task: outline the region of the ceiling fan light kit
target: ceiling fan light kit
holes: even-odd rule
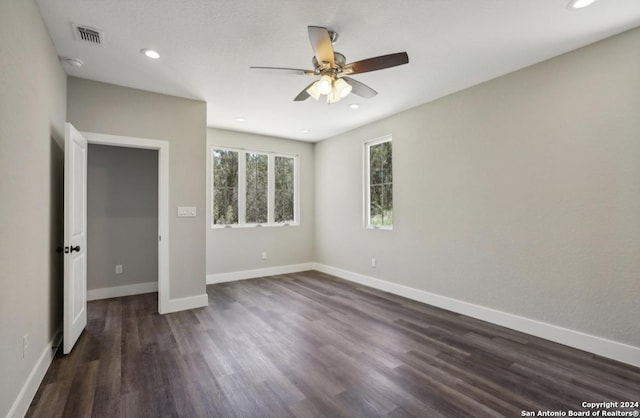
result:
[[[313,83],[305,90],[310,96],[318,101],[321,95],[327,95],[327,103],[335,103],[348,96],[352,90],[352,86],[347,83],[343,78],[333,78],[329,76],[323,75],[320,80]]]
[[[337,92],[339,94],[340,98],[344,98],[349,95],[352,90],[352,86],[349,85],[344,79],[340,78],[334,81],[334,88]]]
[[[320,76],[319,80],[314,81],[295,97],[293,101],[303,101],[310,97],[319,100],[321,95],[326,95],[328,104],[335,103],[353,93],[364,98],[374,97],[377,93],[374,89],[360,82],[346,76],[383,69],[405,64],[409,62],[408,56],[406,52],[397,53],[370,58],[347,64],[345,56],[333,50],[333,43],[338,39],[338,34],[323,27],[309,26],[308,29],[310,41],[315,55],[312,59],[314,70],[273,67],[249,67],[252,69],[285,71],[308,76]]]
[[[317,87],[320,94],[324,95],[328,95],[332,90],[333,81],[331,77],[325,74],[315,83]]]
[[[319,100],[321,94],[318,87],[318,82],[316,81],[311,84],[306,90],[307,93],[316,100]]]

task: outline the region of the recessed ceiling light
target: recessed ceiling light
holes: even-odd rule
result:
[[[572,0],[568,3],[567,8],[570,9],[579,9],[584,8],[594,3],[597,0]]]
[[[302,129],[302,133],[307,134],[310,132],[308,129],[304,129],[303,131]]]
[[[361,106],[359,104],[355,103],[351,104],[349,106],[350,109],[357,109]]]
[[[244,117],[238,116],[240,117],[235,117],[234,120],[238,122],[245,122],[246,120],[246,118]]]
[[[160,54],[156,51],[152,49],[143,48],[140,52],[149,58],[154,59],[158,59],[160,58]]]

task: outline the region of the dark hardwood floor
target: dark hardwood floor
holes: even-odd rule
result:
[[[461,417],[524,416],[522,411],[583,411],[582,402],[640,401],[640,369],[389,294],[312,271],[208,286],[209,307],[166,315],[157,315],[157,293],[90,302],[88,326],[70,355],[56,357],[46,375],[29,410],[28,417],[317,417]],[[614,408],[609,410],[632,411],[640,408]]]

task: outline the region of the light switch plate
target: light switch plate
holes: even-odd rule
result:
[[[196,207],[178,207],[178,217],[196,217]]]

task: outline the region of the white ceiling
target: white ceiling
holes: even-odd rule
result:
[[[35,0],[60,56],[74,57],[85,61],[80,69],[65,65],[68,75],[178,96],[207,101],[207,126],[307,141],[321,140],[619,33],[640,26],[640,0],[600,0],[586,9],[567,10],[568,0],[323,0]],[[307,33],[307,25],[324,26],[340,34],[334,47],[351,62],[375,56],[407,51],[410,61],[408,65],[352,76],[380,92],[375,98],[367,99],[352,95],[334,105],[314,101],[294,102],[293,98],[313,80],[305,76],[251,71],[248,66],[269,66],[311,69],[312,52]],[[105,42],[101,48],[76,41],[73,35],[72,23],[94,27],[104,32]],[[153,61],[140,54],[141,48],[155,48],[161,53],[161,59]],[[351,103],[361,104],[359,109],[349,109]],[[245,122],[235,121],[240,116],[246,118]]]

